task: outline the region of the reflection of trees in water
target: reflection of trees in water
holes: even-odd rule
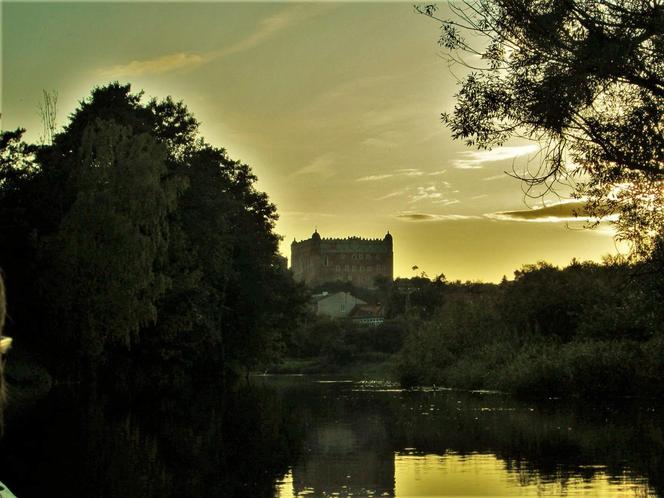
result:
[[[374,411],[366,406],[357,406],[358,399],[351,397],[341,397],[326,400],[322,403],[328,408],[319,412],[319,417],[309,429],[304,440],[303,453],[304,458],[300,459],[293,469],[293,481],[294,489],[298,494],[308,490],[315,490],[315,496],[329,496],[336,492],[341,496],[394,496],[394,457],[389,436],[386,431],[385,415],[378,405]]]
[[[495,454],[523,485],[542,479],[556,479],[562,486],[573,477],[590,479],[602,473],[619,476],[626,472],[644,476],[661,495],[664,490],[664,422],[663,416],[636,404],[586,408],[558,402],[527,404],[503,396],[439,392],[354,392],[354,385],[317,384],[305,379],[270,379],[221,394],[221,390],[211,389],[195,393],[177,393],[173,398],[156,403],[110,400],[56,391],[34,405],[8,416],[8,431],[0,449],[0,477],[21,498],[36,496],[166,497],[236,496],[273,497],[276,481],[292,469],[292,482],[295,492],[314,488],[318,496],[325,492],[365,496],[371,492],[395,494],[395,453],[411,447],[410,453],[470,455],[474,453]]]
[[[289,397],[298,400],[297,410],[307,414],[307,433],[302,460],[292,469],[296,492],[313,487],[318,492],[348,492],[340,485],[355,486],[355,495],[362,496],[361,487],[385,485],[384,491],[394,493],[394,476],[383,475],[386,470],[394,471],[394,453],[413,447],[415,454],[443,454],[450,452],[462,455],[477,453],[493,454],[504,462],[506,469],[524,485],[554,480],[564,489],[569,482],[580,479],[590,480],[605,474],[611,476],[633,475],[646,477],[653,488],[661,495],[664,491],[664,418],[645,405],[635,402],[589,407],[558,401],[523,403],[505,396],[443,392],[352,392],[350,385],[324,386],[296,381],[280,388],[289,390]],[[333,430],[346,441],[331,450],[324,436]],[[358,461],[366,465],[359,472],[356,465]]]
[[[395,447],[413,447],[422,453],[443,453],[449,450],[461,454],[480,453],[492,453],[505,462],[506,469],[516,471],[524,484],[532,483],[539,479],[556,480],[563,484],[571,478],[591,479],[601,473],[618,476],[628,472],[644,476],[660,494],[664,491],[664,483],[661,471],[664,467],[664,421],[661,415],[644,406],[633,402],[600,406],[584,406],[555,401],[526,404],[503,396],[440,392],[424,394],[407,393],[395,412],[392,430]],[[412,416],[419,411],[412,406],[423,408],[427,403],[436,407],[428,416]]]
[[[121,405],[98,398],[85,398],[61,392],[55,393],[9,420],[10,429],[2,445],[0,460],[3,481],[21,498],[48,496],[149,497],[251,496],[259,498],[274,496],[274,481],[285,474],[300,445],[301,435],[293,418],[294,412],[284,405],[277,392],[265,389],[242,388],[222,395],[219,390],[189,394],[177,394],[178,398],[155,403]]]

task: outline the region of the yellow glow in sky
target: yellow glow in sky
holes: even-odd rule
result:
[[[206,140],[227,149],[232,157],[250,164],[281,215],[276,230],[285,237],[281,251],[288,257],[291,240],[308,238],[316,227],[326,237],[382,237],[388,229],[395,239],[395,276],[411,276],[414,264],[431,276],[443,273],[450,279],[497,280],[525,264],[543,260],[565,265],[572,257],[596,259],[616,249],[610,234],[567,229],[565,216],[534,217],[530,210],[538,204],[525,205],[520,183],[504,173],[525,167],[537,152],[537,144],[516,141],[491,151],[473,151],[454,141],[440,122],[440,113],[452,109],[456,83],[436,44],[438,26],[429,19],[415,14],[409,3],[36,3],[2,2],[3,129],[28,128],[28,137],[36,139],[41,128],[37,108],[43,89],[58,91],[59,125],[93,87],[114,80],[131,83],[136,91],[143,89],[148,96],[181,98],[201,122]]]

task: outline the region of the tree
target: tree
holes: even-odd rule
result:
[[[175,207],[174,200],[161,181],[165,173],[165,149],[148,134],[138,133],[113,121],[97,119],[84,129],[68,180],[76,192],[75,200],[63,218],[56,233],[44,239],[42,257],[46,270],[41,293],[53,309],[49,316],[56,321],[49,325],[61,335],[65,345],[73,348],[74,358],[96,361],[110,345],[117,344],[130,348],[140,328],[157,321],[157,301],[166,288],[166,281],[158,260],[165,258],[168,241],[166,217]]]
[[[451,59],[464,64],[471,69],[461,82],[454,111],[441,117],[456,139],[463,139],[471,147],[492,148],[515,136],[538,140],[542,145],[540,167],[518,175],[529,187],[551,189],[558,181],[567,180],[573,183],[575,196],[586,200],[588,213],[598,219],[617,213],[618,238],[631,242],[636,256],[646,256],[652,251],[654,242],[664,228],[664,3],[660,0],[464,0],[449,3],[454,19],[437,18],[435,6],[417,7],[418,11],[439,21],[443,30],[438,43],[449,51]],[[463,55],[473,55],[475,63],[469,64]]]
[[[221,375],[228,371],[241,371],[272,359],[282,348],[283,339],[303,312],[307,297],[280,264],[277,252],[279,237],[275,232],[276,208],[255,186],[256,178],[247,165],[229,158],[225,150],[208,145],[198,133],[198,123],[183,103],[169,98],[142,103],[142,94],[131,93],[130,85],[113,84],[93,89],[91,97],[82,101],[63,130],[37,147],[22,142],[22,130],[0,134],[0,266],[5,266],[13,316],[24,343],[38,349],[59,378],[94,373],[118,386],[137,383],[157,387],[189,380],[197,374]]]

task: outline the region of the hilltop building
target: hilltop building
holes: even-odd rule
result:
[[[337,281],[350,282],[357,287],[368,288],[375,288],[375,277],[382,277],[392,280],[393,276],[393,238],[388,232],[383,239],[366,239],[358,237],[351,237],[340,239],[322,238],[316,230],[309,239],[298,242],[295,239],[291,245],[291,267],[295,279],[305,283],[310,286],[316,286],[324,283]]]

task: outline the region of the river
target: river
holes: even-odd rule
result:
[[[36,402],[17,402],[7,416],[5,436],[0,444],[0,478],[19,497],[246,497],[250,498],[339,497],[532,496],[645,497],[664,496],[664,407],[658,401],[617,401],[588,404],[559,400],[521,401],[500,393],[455,391],[442,389],[402,390],[390,383],[327,377],[269,376],[251,378],[250,383],[221,391],[211,386],[157,400],[128,396],[120,400],[58,388]]]

